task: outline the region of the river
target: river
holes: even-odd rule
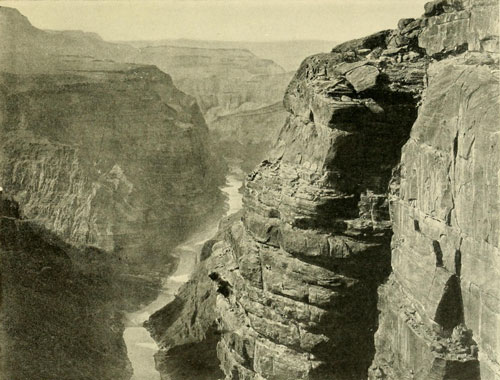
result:
[[[195,267],[198,256],[205,241],[213,237],[217,231],[217,224],[203,226],[199,231],[195,231],[187,240],[175,248],[173,255],[179,257],[179,264],[174,274],[162,280],[162,288],[159,295],[154,301],[138,311],[127,314],[128,324],[123,335],[126,345],[129,359],[132,365],[134,373],[131,380],[160,380],[160,374],[155,370],[154,354],[160,349],[142,325],[152,314],[173,300],[176,293],[181,286],[188,281]],[[242,184],[241,180],[233,175],[228,175],[226,186],[221,189],[226,195],[227,210],[226,215],[232,214],[240,210],[242,206],[242,199],[239,189]]]

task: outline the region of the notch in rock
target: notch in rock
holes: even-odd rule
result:
[[[309,116],[309,120],[314,123],[314,114],[312,110],[310,110]]]
[[[227,298],[230,296],[231,292],[231,286],[229,282],[221,278],[218,273],[214,272],[213,272],[209,274],[209,278],[214,281],[217,282],[218,286],[217,288],[217,292],[221,294],[225,297]]]
[[[433,240],[432,245],[433,245],[433,249],[436,259],[436,267],[443,267],[443,253],[439,242],[435,240]]]
[[[414,230],[418,232],[422,231],[420,229],[419,222],[418,220],[414,220]]]
[[[445,286],[443,294],[437,309],[436,311],[435,320],[443,329],[446,335],[450,334],[455,327],[464,322],[463,307],[463,303],[459,279],[456,275],[452,275]]]
[[[461,270],[462,266],[461,259],[461,252],[458,248],[455,252],[455,272],[458,277],[462,276],[461,275]]]

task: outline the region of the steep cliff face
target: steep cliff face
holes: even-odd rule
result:
[[[20,219],[17,205],[13,200],[0,195],[0,380],[64,379],[123,380],[130,378],[132,372],[126,354],[126,349],[121,336],[123,326],[118,309],[126,307],[132,297],[126,280],[119,272],[120,262],[105,253],[94,248],[77,249],[67,244],[51,232],[32,222]],[[140,296],[143,300],[149,296],[143,290]],[[145,288],[151,284],[143,282],[141,286]]]
[[[227,378],[264,379],[357,379],[365,376],[374,354],[373,335],[377,320],[377,288],[390,272],[390,223],[387,205],[386,192],[392,169],[399,162],[399,152],[416,117],[416,107],[422,87],[427,58],[421,56],[416,45],[399,48],[405,59],[397,58],[387,45],[392,36],[388,32],[337,48],[332,53],[313,56],[304,61],[288,88],[284,104],[289,113],[287,122],[280,133],[269,161],[265,161],[247,178],[244,200],[244,217],[228,229],[224,240],[212,246],[212,255],[204,265],[218,297],[197,299],[195,290],[184,290],[184,311],[167,330],[161,330],[161,320],[172,320],[173,308],[168,307],[151,318],[150,326],[162,345],[165,357],[184,340],[206,346],[209,342],[200,334],[182,330],[183,322],[191,315],[191,326],[210,326],[210,314],[221,335],[217,345],[217,354]],[[196,312],[203,303],[202,310],[211,310],[200,315]]]
[[[497,34],[495,19],[499,5],[485,1],[467,2],[436,1],[427,5],[422,19],[401,19],[396,30],[385,31],[335,47],[332,52],[307,58],[288,87],[284,102],[289,115],[269,158],[246,178],[243,217],[225,229],[225,237],[207,245],[205,255],[212,254],[201,264],[195,280],[184,287],[177,301],[154,315],[147,324],[162,347],[157,359],[166,377],[182,360],[168,362],[172,352],[187,361],[190,353],[179,349],[188,343],[217,354],[226,379],[480,379],[497,379],[500,374],[498,366],[498,199],[499,129]]]
[[[246,173],[250,172],[264,158],[275,141],[281,127],[285,122],[287,117],[287,113],[281,101],[272,105],[253,110],[238,112],[228,115],[218,117],[210,123],[211,134],[218,149],[230,163],[239,166]]]
[[[45,60],[51,64],[53,72],[45,73],[39,62],[30,61],[29,74],[9,71],[10,67],[3,67],[1,77],[1,111],[0,176],[1,184],[19,203],[22,217],[37,221],[69,242],[80,245],[93,245],[133,261],[144,261],[154,265],[156,259],[164,257],[170,247],[221,201],[218,188],[223,180],[220,165],[210,150],[207,126],[194,99],[178,90],[169,76],[153,66],[122,64],[80,56],[62,57],[48,54]],[[14,58],[18,52],[14,49],[10,53]]]
[[[409,140],[403,148],[400,168],[391,193],[391,212],[393,221],[392,262],[393,273],[389,281],[380,290],[380,326],[376,337],[377,354],[370,375],[372,379],[473,379],[491,380],[500,378],[499,323],[500,319],[499,274],[499,219],[500,117],[498,63],[498,2],[477,2],[456,4],[453,8],[443,9],[443,2],[429,5],[426,9],[432,16],[428,20],[428,26],[420,36],[420,45],[439,58],[455,49],[468,49],[468,53],[434,62],[428,69],[428,82],[423,103]]]

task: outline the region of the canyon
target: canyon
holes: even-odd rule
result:
[[[171,380],[362,380],[500,380],[500,116],[498,0],[437,0],[426,3],[422,17],[399,20],[396,28],[332,46],[331,51],[306,57],[295,72],[295,54],[285,69],[277,61],[291,52],[275,51],[275,63],[244,47],[222,42],[173,41],[110,43],[89,32],[39,30],[15,9],[0,7],[0,360],[0,380]],[[241,189],[241,172],[249,172]]]
[[[202,262],[173,302],[151,316],[146,325],[161,348],[156,359],[163,379],[377,379],[406,379],[500,380],[499,324],[500,320],[498,222],[500,143],[498,12],[498,2],[489,0],[435,1],[426,4],[422,18],[399,20],[398,27],[335,46],[331,52],[306,58],[290,83],[283,101],[288,115],[268,158],[246,177],[242,212],[220,226],[218,235],[206,244]],[[222,374],[212,363],[217,356]]]
[[[124,330],[123,314],[155,299],[161,285],[159,278],[173,272],[178,261],[172,250],[190,235],[199,223],[223,215],[224,197],[219,188],[225,184],[225,166],[211,148],[208,128],[195,99],[176,88],[170,76],[154,66],[115,62],[102,56],[121,54],[122,46],[110,44],[84,33],[44,31],[33,27],[17,10],[0,7],[1,54],[0,63],[0,134],[1,236],[0,252],[1,270],[0,353],[0,378],[8,380],[37,379],[129,379],[132,372],[122,334]]]
[[[138,45],[136,53],[127,57],[127,61],[143,64],[152,64],[171,75],[178,88],[194,97],[199,105],[210,131],[215,150],[221,153],[228,163],[245,171],[249,171],[263,159],[280,127],[285,122],[286,112],[280,103],[287,85],[293,75],[271,60],[258,57],[248,49],[236,48],[219,48],[217,44],[200,41],[196,47],[194,40],[190,46],[178,46],[172,41],[158,41],[149,41]]]

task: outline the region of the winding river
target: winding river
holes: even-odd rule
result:
[[[155,368],[154,355],[159,348],[146,329],[142,325],[152,314],[173,300],[176,293],[183,284],[188,281],[195,267],[197,258],[205,241],[213,237],[217,231],[217,224],[202,227],[191,235],[189,239],[175,248],[173,254],[179,258],[179,263],[176,271],[162,282],[162,289],[157,299],[143,308],[135,312],[127,314],[128,324],[123,335],[127,348],[128,356],[133,368],[134,373],[131,380],[160,380],[160,375]],[[229,215],[240,210],[242,206],[242,199],[239,189],[242,184],[241,180],[230,174],[227,178],[227,185],[221,189],[226,195],[228,209],[226,215]]]

